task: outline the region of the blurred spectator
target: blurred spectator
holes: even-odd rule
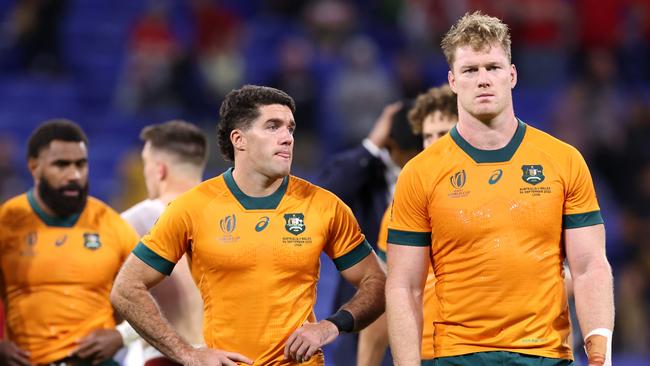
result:
[[[220,5],[218,1],[210,0],[193,0],[192,5],[192,13],[194,28],[194,48],[202,77],[207,86],[209,104],[216,106],[226,93],[242,84],[245,70],[246,61],[241,52],[241,21],[238,16],[227,8]]]
[[[363,138],[372,127],[377,116],[385,105],[397,98],[396,88],[391,77],[381,65],[379,51],[376,44],[369,38],[361,36],[356,36],[344,44],[343,53],[345,61],[344,66],[335,77],[330,92],[330,98],[343,141],[344,146],[350,146]]]
[[[42,73],[50,75],[59,75],[63,70],[63,63],[60,50],[60,28],[66,12],[67,0],[19,0],[10,16],[9,27],[10,37],[13,44],[16,67],[35,73]]]
[[[556,136],[579,149],[589,162],[599,148],[606,148],[613,150],[622,145],[625,128],[624,109],[625,96],[622,92],[617,77],[618,70],[611,50],[599,48],[589,51],[586,55],[584,62],[584,74],[560,95],[557,109],[554,114],[554,130]]]
[[[568,75],[568,48],[573,42],[571,35],[574,34],[572,27],[574,21],[569,4],[564,0],[520,0],[510,6],[507,15],[512,31],[514,48],[513,52],[520,80],[525,80],[526,85],[554,87],[556,83],[564,83]]]
[[[340,49],[356,26],[358,19],[354,9],[350,3],[338,0],[316,0],[305,9],[305,17],[306,27],[315,43],[319,54],[323,57],[331,57],[338,54]]]
[[[175,63],[181,59],[181,48],[172,32],[169,22],[167,4],[161,1],[151,1],[145,12],[135,23],[129,35],[125,74],[118,95],[118,102],[123,109],[130,111],[140,111],[144,109],[153,109],[178,105],[178,99],[172,87],[173,75]]]
[[[0,204],[6,201],[7,199],[16,195],[23,191],[30,183],[22,177],[16,167],[16,161],[15,157],[20,155],[16,150],[16,140],[10,135],[0,134],[0,154],[3,158],[0,161]]]

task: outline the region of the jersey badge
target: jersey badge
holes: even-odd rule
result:
[[[95,233],[85,233],[83,234],[84,238],[84,247],[91,250],[96,250],[100,248],[102,244],[101,243],[99,236],[99,234]]]
[[[543,165],[522,165],[522,169],[523,173],[522,178],[524,181],[532,185],[536,185],[544,181],[545,177],[543,173]]]
[[[284,215],[285,221],[285,229],[290,233],[297,236],[305,231],[306,227],[304,223],[304,215],[301,213],[290,213]]]

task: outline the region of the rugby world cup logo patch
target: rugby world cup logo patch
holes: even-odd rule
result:
[[[298,235],[305,231],[306,227],[304,220],[304,215],[301,213],[290,213],[284,215],[285,221],[285,229],[290,233],[297,236]]]
[[[532,185],[536,185],[544,181],[545,177],[543,173],[543,165],[522,165],[522,169],[523,173],[522,178],[524,181]]]
[[[465,170],[460,170],[462,171],[457,172],[452,176],[450,178],[450,182],[452,186],[456,189],[460,189],[465,185],[467,177],[466,174]]]
[[[235,230],[236,226],[236,218],[235,214],[233,214],[225,217],[220,220],[220,227],[223,233],[228,234],[232,233]]]

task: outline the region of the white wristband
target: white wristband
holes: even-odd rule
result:
[[[612,366],[612,337],[613,333],[612,330],[605,328],[598,328],[589,332],[584,338],[585,342],[591,335],[599,335],[603,336],[607,338],[607,348],[605,357],[607,357],[605,361],[604,366]]]
[[[124,346],[128,346],[129,345],[140,338],[139,334],[135,330],[127,321],[123,321],[123,322],[116,326],[116,329],[120,334],[122,338]]]

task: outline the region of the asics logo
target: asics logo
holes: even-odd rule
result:
[[[266,228],[270,221],[270,218],[266,216],[262,217],[261,217],[257,224],[256,223],[255,229],[257,232],[261,232],[262,231]]]
[[[503,172],[501,169],[498,169],[494,171],[490,177],[488,182],[490,185],[494,185],[495,184],[499,181],[502,176]]]

